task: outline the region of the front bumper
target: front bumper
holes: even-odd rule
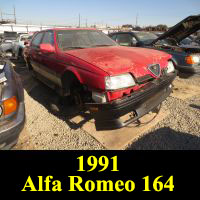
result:
[[[159,105],[169,96],[172,91],[172,87],[170,87],[177,74],[177,72],[164,76],[161,78],[153,81],[144,86],[143,88],[136,92],[135,92],[130,96],[122,99],[107,103],[102,104],[92,103],[87,105],[88,108],[93,116],[94,116],[96,128],[98,130],[112,130],[121,128],[126,126],[147,114]],[[134,113],[134,116],[124,122],[119,118],[125,115],[130,113]]]
[[[4,150],[11,149],[17,142],[21,131],[23,130],[25,122],[25,107],[24,103],[20,103],[19,106],[19,108],[15,119],[11,121],[7,124],[0,127],[0,149]]]
[[[200,74],[200,66],[179,66],[181,65],[177,66],[177,70],[181,71],[179,72],[187,73],[196,74]]]

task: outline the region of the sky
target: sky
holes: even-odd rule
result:
[[[0,12],[5,13],[13,13],[13,6],[15,6],[17,19],[17,23],[50,25],[66,25],[77,26],[79,22],[79,14],[80,12],[82,26],[86,25],[86,20],[88,25],[98,24],[116,25],[131,24],[136,25],[136,16],[138,16],[138,24],[142,26],[164,24],[172,26],[188,16],[196,14],[200,14],[200,0],[0,0]],[[3,14],[3,18],[8,18],[12,16]]]

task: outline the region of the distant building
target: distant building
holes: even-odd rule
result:
[[[11,20],[0,20],[0,25],[5,24],[15,23]]]

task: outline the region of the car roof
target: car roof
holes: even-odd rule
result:
[[[50,29],[46,29],[39,32],[48,31],[52,31],[65,30],[98,30],[94,28],[54,28]]]
[[[119,34],[124,34],[122,33],[130,34],[141,33],[139,32],[151,33],[148,31],[121,31],[119,32],[111,33],[108,35]]]
[[[126,33],[130,34],[135,33],[130,31],[123,32],[125,31],[122,31],[118,32],[110,33],[110,35],[115,34],[121,34],[125,33],[128,34]]]

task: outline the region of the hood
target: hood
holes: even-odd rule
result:
[[[130,72],[136,77],[145,76],[143,75],[151,74],[151,73],[148,69],[148,65],[155,64],[160,64],[162,68],[162,66],[166,66],[166,62],[172,57],[168,54],[160,51],[144,48],[134,48],[118,46],[113,46],[115,47],[104,47],[92,48],[76,50],[71,50],[66,52],[66,53],[76,57],[96,66],[97,67],[103,70],[112,76],[113,75],[117,75]]]
[[[158,41],[164,39],[170,38],[175,40],[179,43],[180,42],[184,39],[186,38],[200,29],[200,15],[193,15],[195,16],[190,16],[183,20],[173,27],[159,37],[151,43],[154,44]]]

